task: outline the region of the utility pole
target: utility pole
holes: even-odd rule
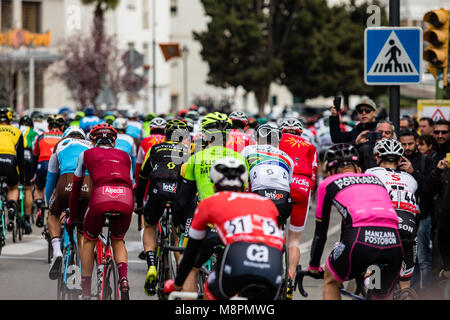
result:
[[[395,85],[393,86],[389,86],[389,116],[390,120],[394,125],[397,132],[399,132],[400,110],[400,85]],[[400,0],[389,0],[389,26],[400,26]]]
[[[153,70],[153,112],[156,113],[156,30],[155,32],[156,26],[156,13],[155,15],[156,7],[156,0],[153,0],[152,17],[152,25],[153,23],[152,30],[152,51],[153,67],[152,72]]]

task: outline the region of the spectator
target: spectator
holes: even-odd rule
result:
[[[428,117],[424,117],[419,120],[419,126],[420,134],[423,135],[432,135],[433,133],[433,127],[434,123],[433,119],[432,119]]]
[[[447,120],[443,120],[441,119],[436,122],[433,127],[433,135],[436,140],[437,144],[436,151],[438,154],[438,158],[439,160],[443,158],[444,158],[449,151],[450,143],[449,123]]]
[[[375,131],[378,122],[376,119],[377,108],[375,102],[369,98],[365,98],[354,108],[357,110],[359,123],[350,132],[342,132],[340,128],[340,121],[338,111],[333,107],[331,107],[331,115],[329,119],[330,127],[330,134],[333,143],[351,143],[357,148],[359,155],[359,165],[363,171],[371,167],[376,166],[376,162],[373,156],[373,148],[375,144],[375,140],[368,141],[367,133]]]
[[[417,142],[417,147],[419,151],[422,155],[422,159],[427,158],[423,156],[425,156],[429,155],[437,152],[433,150],[437,144],[436,141],[432,135],[421,134],[416,140]]]
[[[414,130],[414,121],[410,116],[406,115],[404,115],[400,120],[400,130],[403,129],[410,129]]]
[[[395,131],[395,127],[394,127],[393,123],[387,120],[380,120],[377,125],[376,127],[376,131],[382,134],[382,138],[380,139],[397,139]]]
[[[420,169],[422,154],[418,151],[416,143],[417,133],[412,129],[401,129],[399,135],[399,140],[401,143],[404,150],[404,161],[400,164],[400,169],[407,172],[411,174],[418,183],[420,185],[418,190],[422,189],[420,187],[423,181],[423,174]]]

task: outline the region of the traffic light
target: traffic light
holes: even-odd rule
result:
[[[448,53],[449,37],[449,11],[442,8],[438,10],[431,10],[424,15],[423,21],[429,23],[429,25],[424,33],[423,40],[429,43],[424,52],[423,55],[424,60],[428,61],[428,71],[433,74],[436,79],[437,77],[437,69],[442,69],[444,82],[444,86],[447,86]]]

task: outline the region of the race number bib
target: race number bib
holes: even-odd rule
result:
[[[251,215],[246,215],[248,216],[243,216],[235,218],[226,222],[224,226],[227,233],[227,237],[229,237],[233,236],[237,234],[246,233],[251,233],[253,229],[252,220]]]

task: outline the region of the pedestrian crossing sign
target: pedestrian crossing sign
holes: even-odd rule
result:
[[[364,80],[367,85],[397,85],[416,84],[420,82],[422,77],[422,53],[423,49],[422,30],[420,27],[375,27],[373,28],[366,28],[364,42]]]

